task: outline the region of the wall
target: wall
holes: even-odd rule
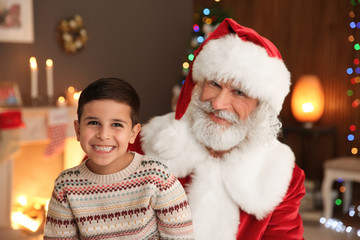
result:
[[[40,95],[45,102],[46,91],[45,60],[50,57],[54,61],[55,97],[63,95],[66,88],[71,85],[80,90],[87,86],[90,82],[102,77],[120,77],[130,82],[137,89],[142,101],[140,121],[145,122],[151,117],[171,111],[171,92],[172,86],[178,83],[182,68],[181,63],[191,35],[192,13],[192,0],[186,0],[168,1],[164,0],[148,1],[125,1],[115,0],[99,1],[79,0],[75,1],[67,0],[33,0],[34,14],[35,42],[31,44],[0,43],[0,81],[12,81],[19,84],[22,97],[25,104],[30,105],[30,85],[29,58],[34,55],[38,60],[39,73]],[[56,26],[62,20],[73,16],[80,13],[88,30],[89,40],[83,51],[75,55],[70,55],[63,52],[58,43],[56,36]]]

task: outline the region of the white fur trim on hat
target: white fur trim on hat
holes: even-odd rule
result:
[[[199,53],[193,64],[192,71],[193,80],[196,82],[207,80],[214,80],[227,82],[230,81],[237,85],[239,84],[246,94],[252,97],[268,103],[271,106],[279,113],[281,110],[283,102],[289,91],[290,83],[290,74],[282,60],[275,57],[270,57],[264,48],[249,41],[243,41],[235,34],[229,34],[221,38],[212,40],[207,43]]]

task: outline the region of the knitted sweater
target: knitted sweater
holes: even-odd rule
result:
[[[63,171],[56,180],[46,220],[44,239],[146,239],[193,239],[193,227],[187,197],[179,181],[169,172],[167,167],[154,158],[134,153],[134,158],[130,165],[121,171],[113,174],[103,175],[94,174],[86,166],[86,161],[82,162],[79,166]]]

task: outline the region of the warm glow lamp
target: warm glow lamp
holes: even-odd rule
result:
[[[297,121],[304,123],[304,126],[308,128],[312,127],[314,122],[318,121],[321,117],[324,111],[324,94],[322,86],[318,77],[314,75],[304,75],[299,78],[295,85],[292,93],[291,102],[291,109],[293,114]]]

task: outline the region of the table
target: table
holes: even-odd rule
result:
[[[326,159],[333,158],[337,156],[336,145],[337,137],[336,126],[315,126],[310,128],[306,128],[302,126],[284,126],[283,129],[284,143],[289,145],[293,150],[295,152],[300,152],[299,156],[295,155],[297,159],[297,163],[305,172],[306,176],[308,179],[321,181],[323,172],[323,163]],[[324,137],[330,137],[330,144],[324,145],[320,141]],[[289,141],[291,137],[295,137],[301,142],[292,143]],[[320,151],[323,153],[327,153],[328,157],[322,159],[319,155]]]

